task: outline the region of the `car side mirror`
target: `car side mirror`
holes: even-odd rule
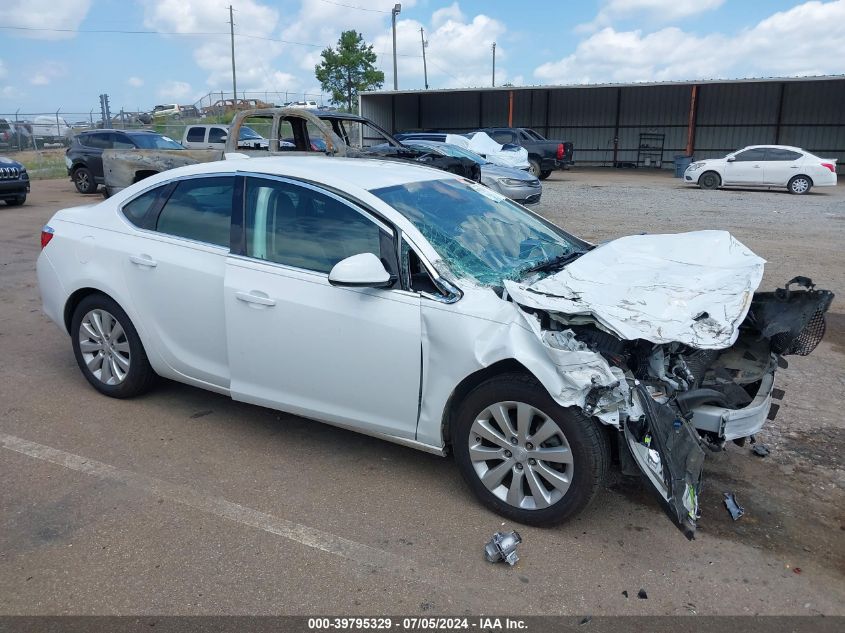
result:
[[[734,157],[730,157],[726,159],[726,162],[735,162],[736,158]]]
[[[329,283],[335,286],[350,287],[361,287],[382,288],[391,285],[392,281],[391,277],[378,257],[371,253],[362,253],[345,258],[337,263],[330,272],[328,277]]]
[[[228,140],[228,136],[226,135],[222,135],[219,142],[225,142]]]

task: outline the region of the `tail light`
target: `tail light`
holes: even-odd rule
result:
[[[557,160],[563,160],[564,156],[564,145],[563,143],[559,143],[557,149],[557,155],[556,153]]]
[[[54,236],[54,229],[48,225],[45,225],[41,231],[41,248],[44,249]]]
[[[835,173],[835,168],[834,164],[830,163],[822,163],[821,166],[826,168],[830,170],[833,173]]]

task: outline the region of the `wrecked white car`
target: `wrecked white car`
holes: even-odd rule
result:
[[[102,203],[59,211],[43,229],[38,275],[45,311],[69,336],[83,376],[102,394],[123,398],[147,391],[158,375],[260,405],[294,413],[441,455],[452,452],[469,486],[486,506],[521,523],[548,524],[570,518],[590,502],[617,452],[624,468],[639,467],[673,520],[691,538],[697,521],[704,448],[754,435],[773,409],[774,375],[787,354],[809,354],[821,338],[832,293],[815,289],[807,278],[774,293],[755,293],[765,262],[723,231],[632,236],[594,247],[476,182],[429,168],[385,161],[288,157],[196,164],[152,176]]]

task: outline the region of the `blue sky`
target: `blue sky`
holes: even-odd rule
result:
[[[398,20],[399,89],[423,88],[419,27],[426,29],[429,84],[433,88],[490,85],[491,43],[497,42],[497,84],[591,83],[845,73],[845,0],[797,2],[793,0],[615,0],[524,2],[485,0],[406,0]],[[342,30],[356,28],[374,45],[386,76],[385,87],[392,87],[390,0],[2,0],[0,25],[18,28],[0,30],[0,113],[56,111],[83,112],[98,108],[98,94],[109,93],[113,110],[148,110],[158,102],[190,103],[212,90],[231,90],[227,5],[234,4],[239,90],[268,91],[273,102],[320,91],[312,70],[322,46],[333,45]],[[152,34],[78,32],[74,31],[156,31]]]

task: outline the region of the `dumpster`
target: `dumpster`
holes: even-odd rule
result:
[[[693,157],[684,155],[675,155],[674,158],[675,178],[683,178],[684,173],[693,160]]]

